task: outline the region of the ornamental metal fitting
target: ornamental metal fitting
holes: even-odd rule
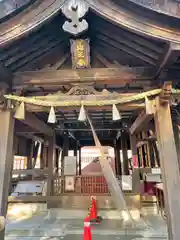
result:
[[[88,12],[89,8],[88,4],[83,0],[68,0],[64,5],[62,8],[62,11],[68,20],[63,24],[63,30],[70,33],[75,36],[79,35],[80,34],[88,29],[88,24],[86,20],[84,19],[83,18],[87,12]]]

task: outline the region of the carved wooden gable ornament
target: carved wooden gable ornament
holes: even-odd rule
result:
[[[75,40],[70,40],[71,46],[72,63],[72,67],[75,69],[91,68],[90,67],[90,52],[89,39],[79,39]]]
[[[68,32],[73,35],[76,36],[79,34],[80,34],[88,29],[88,24],[86,20],[84,19],[83,18],[88,11],[89,7],[87,3],[83,0],[68,0],[64,5],[62,9],[63,14],[65,15],[68,20],[64,22],[63,29],[64,31]]]

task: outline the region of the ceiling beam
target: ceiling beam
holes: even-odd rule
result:
[[[113,67],[113,64],[115,67],[115,64],[110,63],[107,59],[100,54],[96,49],[95,51],[94,51],[97,58],[104,66],[110,68],[108,67]]]
[[[122,50],[123,51],[138,59],[142,60],[142,61],[152,65],[153,66],[157,65],[156,64],[156,61],[148,56],[147,56],[140,52],[136,51],[136,49],[131,48],[122,44],[117,42],[117,41],[110,39],[106,36],[102,34],[99,34],[95,37],[101,41],[105,42],[109,45],[115,48],[116,49]]]
[[[130,104],[117,105],[118,109],[125,112],[129,110],[130,111],[131,111],[144,108],[145,106],[145,104],[143,103],[138,104],[134,103],[128,103]],[[26,105],[26,107],[27,111],[32,112],[49,112],[49,107],[45,107],[32,105]],[[91,111],[91,110],[96,111],[101,111],[105,109],[111,111],[112,111],[112,106],[88,106],[87,109]],[[79,112],[80,108],[79,106],[74,106],[70,107],[66,107],[56,108],[57,113],[59,111],[69,112],[75,110]]]
[[[70,55],[71,54],[67,53],[63,56],[62,56],[60,60],[56,63],[50,67],[50,70],[58,70],[67,60]]]
[[[152,76],[151,69],[149,68],[143,68],[139,67],[135,68],[126,67],[122,68],[99,68],[85,69],[59,70],[53,71],[49,70],[43,71],[42,70],[38,71],[31,71],[15,73],[13,81],[13,87],[15,90],[18,86],[22,86],[35,85],[41,87],[48,85],[52,85],[61,86],[66,84],[83,83],[85,84],[90,83],[110,83],[108,84],[118,83],[118,85],[129,83],[135,80],[146,80],[144,79],[150,80]]]
[[[47,43],[47,45],[45,45],[42,47],[39,46],[35,48],[32,48],[33,51],[28,55],[27,53],[24,58],[20,59],[16,64],[16,61],[13,65],[13,67],[11,67],[13,71],[20,69],[28,64],[38,60],[41,58],[50,51],[54,48],[61,44],[65,44],[64,43],[65,40],[55,39],[57,40],[53,40]]]
[[[130,40],[123,36],[123,34],[118,34],[120,35],[114,34],[114,30],[113,32],[111,27],[107,31],[106,29],[108,28],[102,28],[102,26],[100,27],[96,27],[96,30],[98,30],[98,36],[100,32],[100,36],[102,34],[107,37],[111,40],[113,40],[119,43],[123,46],[129,47],[129,49],[133,49],[137,51],[137,56],[139,52],[146,56],[156,60],[158,59],[158,54],[147,48],[143,46],[142,46],[138,43],[133,42],[132,39]],[[133,34],[132,37],[133,39]]]
[[[112,29],[112,31],[116,33],[117,36],[122,36],[126,39],[139,45],[143,46],[152,51],[158,53],[162,53],[162,51],[161,47],[155,44],[154,41],[152,43],[151,39],[148,39],[141,35],[138,35],[131,31],[126,30],[126,28],[122,28],[118,26],[107,21],[103,20],[103,18],[98,18],[98,22],[96,18],[95,18],[91,21],[93,21],[93,25],[100,29]]]
[[[33,114],[28,112],[26,112],[25,117],[25,119],[23,120],[21,120],[21,122],[30,127],[36,131],[43,134],[47,136],[53,136],[54,132],[53,129],[46,124],[38,118]]]
[[[4,86],[5,83],[7,86],[10,86],[12,82],[12,74],[10,70],[4,66],[2,62],[0,62],[0,90],[2,86],[2,85]],[[3,82],[4,84],[2,84]]]
[[[41,42],[42,39],[45,39],[56,34],[57,33],[59,33],[59,38],[61,38],[62,33],[65,34],[62,30],[60,33],[59,23],[57,24],[52,24],[51,27],[43,27],[38,30],[38,32],[34,32],[27,38],[21,39],[19,40],[9,48],[8,47],[8,51],[6,51],[2,50],[0,56],[0,61],[4,61],[4,62],[8,59],[9,59],[13,56],[19,55],[20,52],[24,52],[28,50],[29,48],[29,46],[34,45]],[[58,39],[58,34],[57,37]]]
[[[168,70],[172,65],[178,58],[180,55],[180,44],[172,43],[172,42],[170,43],[165,45],[164,51],[161,55],[157,64],[155,72],[155,80],[164,70]]]
[[[147,114],[143,111],[136,119],[130,128],[130,133],[131,135],[136,134],[145,129],[148,124],[153,118],[154,115],[152,114]]]

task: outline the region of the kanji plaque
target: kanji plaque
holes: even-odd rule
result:
[[[79,69],[90,68],[90,52],[89,39],[80,39],[76,40],[70,40],[71,45],[72,63],[72,67],[75,69]]]

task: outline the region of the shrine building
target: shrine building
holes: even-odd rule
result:
[[[5,222],[9,205],[21,203],[34,203],[45,204],[48,209],[88,209],[91,196],[96,196],[99,209],[117,209],[120,213],[124,208],[133,215],[135,210],[140,213],[142,207],[151,205],[157,208],[160,216],[167,225],[168,239],[180,240],[180,141],[179,137],[180,123],[180,2],[176,0],[157,1],[123,0],[23,0],[1,0],[0,5],[0,240],[5,239]],[[19,184],[33,185],[33,189],[37,182],[44,184],[43,191],[29,190],[24,192]]]

